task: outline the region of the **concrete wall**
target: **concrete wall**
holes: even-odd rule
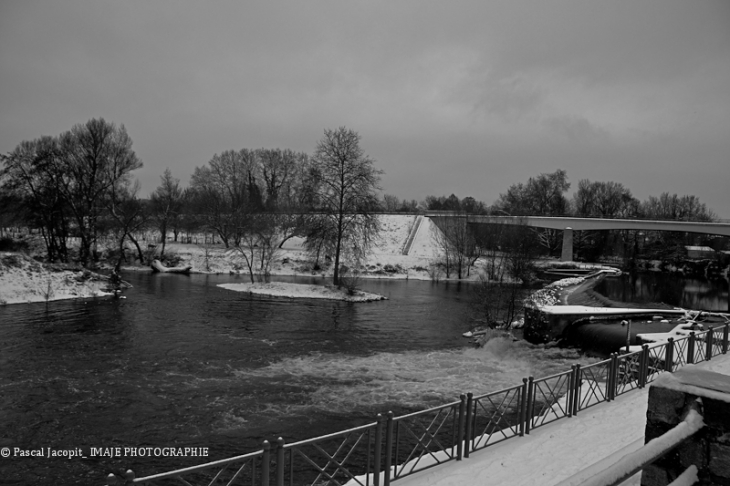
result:
[[[653,464],[643,469],[641,486],[663,486],[670,483],[689,466],[693,464],[698,467],[699,485],[730,485],[730,376],[705,371],[691,366],[670,374],[664,375],[650,387],[645,436],[645,442],[660,436],[681,422],[691,406],[699,400],[705,427],[696,434]]]

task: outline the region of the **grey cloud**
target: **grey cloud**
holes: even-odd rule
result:
[[[598,141],[607,141],[611,138],[609,131],[592,123],[587,119],[583,117],[573,116],[555,116],[544,119],[542,123],[550,132],[558,136],[567,138],[570,142],[583,142],[588,143]]]

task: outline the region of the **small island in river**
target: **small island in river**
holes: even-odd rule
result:
[[[218,286],[224,289],[261,295],[283,297],[339,300],[351,302],[368,302],[382,300],[388,299],[382,295],[365,292],[357,289],[351,294],[344,288],[339,288],[335,286],[329,286],[306,284],[301,284],[278,282],[273,282],[269,283],[235,283],[219,284]]]

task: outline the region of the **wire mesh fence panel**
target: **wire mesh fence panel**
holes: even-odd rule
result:
[[[635,352],[618,356],[617,361],[618,367],[616,377],[616,386],[615,391],[616,395],[620,395],[634,389],[639,387],[639,381],[641,372],[642,360],[642,351]]]
[[[528,420],[531,420],[530,428],[535,428],[559,419],[568,416],[568,398],[571,381],[572,371],[568,371],[533,381],[533,390],[530,410],[528,412]]]
[[[147,486],[178,486],[182,484],[189,486],[205,486],[223,484],[233,486],[260,486],[267,469],[271,466],[268,456],[261,451],[241,456],[212,462],[196,466],[190,467],[140,478],[134,478],[133,473],[125,478],[107,478],[107,484],[137,484]]]
[[[708,337],[709,331],[695,332],[695,340],[693,360],[694,363],[698,363],[704,361],[708,359],[706,351],[707,349],[706,344]]]
[[[647,349],[648,354],[647,361],[646,382],[648,383],[654,381],[659,375],[661,373],[665,371],[666,353],[666,349],[667,343],[651,346]]]
[[[716,356],[723,353],[723,342],[725,330],[724,329],[725,325],[721,327],[712,329],[712,356]]]
[[[689,350],[689,337],[686,337],[675,340],[673,346],[673,353],[672,372],[684,366],[688,363],[687,359]]]
[[[578,410],[584,409],[607,400],[607,386],[610,372],[611,360],[609,359],[580,368],[579,382],[577,387],[578,399]]]
[[[519,436],[521,422],[520,409],[523,397],[523,386],[517,386],[473,398],[473,409],[471,429],[473,437],[469,437],[470,450],[475,451],[515,436]]]
[[[277,450],[276,474],[272,474],[272,484],[280,484],[303,486],[334,486],[343,485],[351,481],[353,485],[368,486],[372,484],[372,473],[374,473],[376,450],[381,451],[376,445],[376,423],[317,438],[281,446],[281,451]]]
[[[456,402],[451,404],[404,416],[393,419],[393,450],[392,463],[394,467],[393,478],[398,478],[456,459],[459,440],[461,436],[459,429],[459,412],[462,402]]]

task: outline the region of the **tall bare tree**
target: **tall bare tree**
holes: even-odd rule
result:
[[[59,156],[58,141],[55,137],[46,136],[39,139],[21,142],[14,151],[1,157],[4,166],[0,174],[0,188],[4,196],[15,200],[14,208],[18,217],[22,218],[26,224],[40,228],[46,245],[47,257],[50,261],[68,261],[69,254],[67,244],[67,238],[70,234],[70,213],[67,203],[57,188],[59,181],[64,175],[60,169],[62,165],[56,160]],[[5,204],[2,213],[7,214],[12,207]]]
[[[226,151],[213,157],[206,166],[196,167],[192,176],[190,186],[193,196],[193,207],[203,217],[208,228],[217,233],[227,248],[240,243],[242,229],[248,216],[253,212],[260,210],[262,205],[260,188],[257,186],[255,173],[257,169],[255,152],[245,149],[239,151]]]
[[[107,198],[116,188],[130,184],[131,172],[143,166],[132,149],[132,141],[123,125],[119,127],[100,118],[91,120],[84,124],[79,124],[60,136],[60,162],[66,175],[57,189],[67,201],[78,229],[81,242],[79,258],[85,266],[92,258],[92,247],[96,242],[99,219]]]
[[[379,188],[380,177],[382,171],[375,169],[373,160],[366,155],[360,146],[360,137],[358,133],[343,127],[333,130],[325,130],[323,138],[318,142],[313,160],[313,164],[318,176],[318,182],[314,195],[322,229],[320,234],[329,239],[334,252],[334,284],[340,285],[340,263],[344,250],[360,257],[369,250],[373,239],[380,231],[380,223],[375,212],[379,206],[376,192]]]
[[[164,256],[167,238],[168,229],[171,224],[175,225],[183,207],[183,191],[180,186],[180,181],[172,176],[171,170],[167,167],[161,177],[160,175],[161,183],[151,195],[151,206],[153,217],[161,235],[162,245],[161,247],[160,258]]]
[[[461,217],[435,217],[431,219],[436,224],[432,237],[441,251],[444,261],[447,278],[450,278],[451,271],[454,266],[459,279],[470,275],[471,267],[481,255],[481,250],[477,243],[471,228],[467,223],[466,214],[462,213]]]
[[[134,235],[145,228],[149,219],[149,214],[145,207],[144,202],[137,197],[140,185],[138,180],[131,186],[116,187],[107,200],[108,209],[113,221],[112,229],[116,234],[118,250],[118,257],[114,269],[115,274],[119,273],[122,262],[125,258],[125,242],[128,238],[135,246],[141,264],[145,264],[143,251]]]
[[[514,216],[562,216],[567,214],[570,208],[568,200],[564,194],[570,187],[566,171],[561,169],[551,173],[544,173],[536,177],[531,177],[526,184],[520,183],[512,185],[505,194],[501,194],[495,205],[495,209]],[[540,244],[552,252],[556,252],[561,246],[561,232],[549,229],[534,229],[538,232]]]
[[[77,125],[57,138],[47,137],[31,142],[24,142],[6,160],[6,170],[10,170],[10,178],[16,182],[15,189],[21,190],[39,204],[33,211],[42,218],[49,218],[61,222],[49,227],[49,258],[64,257],[65,247],[61,246],[66,237],[69,220],[73,220],[76,234],[80,237],[79,259],[85,266],[94,258],[91,248],[95,245],[103,214],[107,210],[108,200],[112,192],[130,184],[132,171],[143,166],[132,149],[132,141],[123,125],[119,127],[100,118]]]

